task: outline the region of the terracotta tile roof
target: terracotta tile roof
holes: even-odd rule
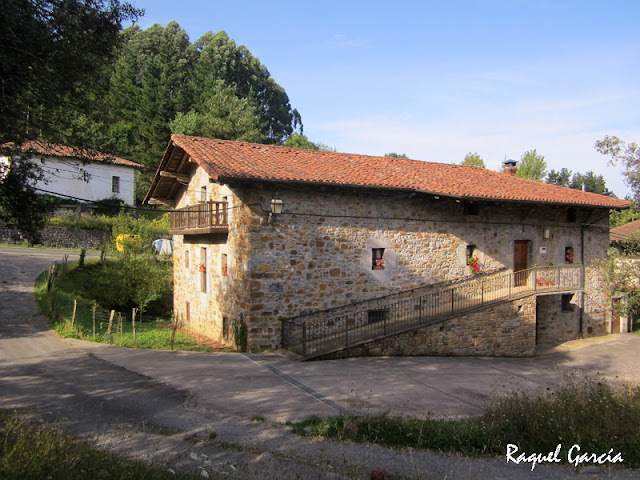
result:
[[[74,158],[80,160],[110,163],[122,166],[144,169],[143,165],[132,161],[106,154],[90,149],[83,149],[61,145],[47,143],[39,141],[29,141],[20,145],[17,150],[26,153],[31,152],[51,157]],[[1,146],[5,148],[14,148],[14,144],[8,143]]]
[[[632,236],[640,237],[640,220],[637,220],[614,228],[610,230],[610,241],[620,241]]]
[[[179,135],[173,135],[171,143],[181,148],[215,180],[223,183],[231,180],[282,181],[335,185],[402,189],[466,199],[528,202],[594,206],[608,208],[627,208],[631,202],[619,199],[524,179],[482,168],[404,159],[298,149],[281,146],[266,145]],[[153,189],[166,158],[164,158],[147,197],[153,196]]]

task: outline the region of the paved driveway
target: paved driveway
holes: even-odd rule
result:
[[[429,357],[362,358],[317,362],[297,362],[283,355],[216,354],[135,350],[71,340],[63,341],[50,332],[37,314],[32,289],[34,277],[54,259],[61,259],[61,253],[0,247],[0,408],[25,409],[61,420],[72,433],[87,434],[109,448],[145,459],[159,461],[200,474],[205,470],[216,478],[327,478],[368,478],[373,466],[382,466],[395,475],[422,478],[575,478],[572,469],[540,466],[532,473],[527,465],[505,465],[504,458],[474,459],[442,457],[426,452],[397,452],[373,446],[302,439],[277,426],[249,421],[258,414],[270,420],[298,419],[312,414],[329,415],[352,411],[358,413],[387,411],[395,415],[463,415],[479,413],[491,390],[509,388],[512,384],[528,388],[544,387],[558,381],[564,374],[578,371],[638,381],[640,335],[618,335],[569,345],[550,354],[530,359]],[[208,436],[210,429],[218,432],[218,440],[194,445],[184,434]],[[611,471],[611,478],[633,478],[636,472]],[[169,429],[176,434],[160,433]]]
[[[86,349],[101,359],[151,377],[161,382],[190,392],[211,407],[249,417],[260,415],[279,421],[301,418],[312,414],[329,415],[347,412],[363,413],[388,412],[394,415],[423,416],[429,413],[440,416],[478,415],[492,391],[519,388],[535,389],[551,386],[569,373],[586,374],[640,381],[640,335],[623,334],[586,341],[574,342],[571,350],[559,351],[532,358],[405,357],[367,358],[310,362],[298,362],[283,354],[253,355],[142,351],[71,341],[77,347]]]

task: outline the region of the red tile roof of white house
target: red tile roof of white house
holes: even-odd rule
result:
[[[145,201],[153,197],[160,178],[160,173],[168,164],[176,147],[183,150],[191,159],[202,167],[214,181],[225,183],[232,181],[263,181],[308,183],[324,185],[347,186],[407,190],[470,200],[515,201],[597,207],[617,209],[629,207],[630,201],[525,179],[503,173],[476,167],[385,157],[381,157],[321,151],[181,135],[172,135],[171,140],[160,164]]]
[[[7,148],[24,153],[32,153],[42,155],[49,157],[66,158],[70,158],[77,159],[81,161],[92,161],[112,164],[141,169],[145,166],[129,160],[95,151],[95,150],[84,148],[78,148],[38,141],[29,141],[23,143],[17,147],[12,143],[8,143],[1,146]]]

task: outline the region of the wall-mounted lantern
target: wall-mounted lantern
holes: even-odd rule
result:
[[[277,215],[281,214],[283,210],[284,204],[283,200],[281,199],[276,195],[272,199],[270,203],[271,210],[269,213],[269,222],[270,222],[273,215]]]

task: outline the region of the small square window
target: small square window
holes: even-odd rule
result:
[[[574,260],[574,254],[573,247],[569,246],[565,248],[565,252],[564,256],[566,265],[567,264],[572,264]]]
[[[564,312],[572,312],[573,310],[573,305],[570,300],[572,300],[574,295],[572,294],[563,294],[562,297],[561,311]]]
[[[466,250],[466,258],[468,259],[472,257],[475,253],[477,248],[476,245],[467,245]]]
[[[200,263],[199,267],[200,277],[200,286],[202,294],[207,292],[207,267],[206,269],[207,261],[207,250],[205,247],[201,247],[200,252]]]
[[[112,193],[120,193],[120,177],[116,176],[112,176]]]
[[[372,310],[367,310],[367,316],[368,324],[378,323],[379,322],[384,321],[389,319],[389,314],[390,314],[389,310],[385,309],[376,309]]]
[[[464,202],[463,207],[464,211],[464,215],[468,215],[477,216],[479,213],[479,208],[478,203],[472,202]]]
[[[384,270],[384,254],[385,248],[372,248],[372,270]]]

